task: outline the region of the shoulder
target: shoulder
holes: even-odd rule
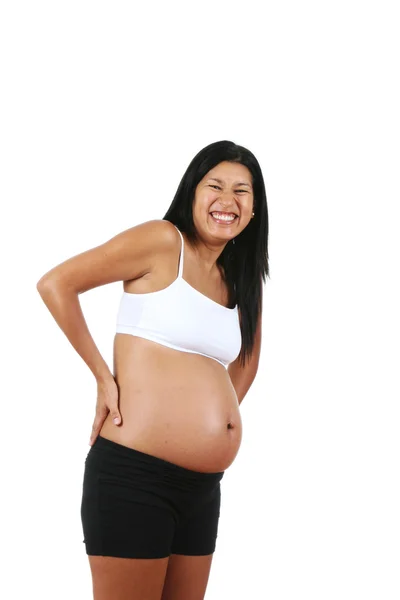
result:
[[[181,237],[180,233],[175,225],[169,221],[160,219],[155,219],[143,223],[136,227],[141,228],[141,237],[146,242],[143,242],[148,252],[155,260],[159,261],[161,256],[164,260],[170,257],[175,257],[176,252],[179,252],[181,245]]]
[[[175,241],[180,238],[179,233],[175,225],[169,221],[160,219],[156,219],[154,220],[148,221],[142,224],[144,226],[151,232],[156,234],[165,241]]]
[[[176,226],[172,222],[165,220],[154,220],[153,222],[155,227],[160,231],[160,235],[162,235],[166,241],[174,242],[181,239],[179,232]]]
[[[129,233],[129,237],[137,242],[140,237],[140,241],[145,243],[146,247],[150,245],[158,250],[162,250],[174,247],[180,239],[179,233],[176,227],[171,222],[160,219],[156,219],[152,220],[146,221],[128,229],[125,233]]]

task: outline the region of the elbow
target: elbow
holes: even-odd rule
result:
[[[40,278],[36,284],[36,288],[40,295],[43,295],[46,291],[47,290],[54,286],[53,285],[50,278],[49,278],[45,275]]]
[[[48,285],[45,277],[41,277],[36,284],[36,288],[40,295],[41,295],[44,293],[45,287],[49,286]]]
[[[50,292],[54,293],[55,290],[60,288],[60,284],[56,282],[54,278],[50,277],[46,275],[42,276],[36,284],[36,288],[39,293],[42,297]]]

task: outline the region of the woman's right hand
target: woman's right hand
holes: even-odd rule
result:
[[[119,425],[122,421],[118,406],[119,396],[119,390],[114,378],[110,378],[107,382],[97,382],[97,394],[96,413],[91,433],[89,445],[93,445],[109,412],[111,413],[111,417],[115,425]]]

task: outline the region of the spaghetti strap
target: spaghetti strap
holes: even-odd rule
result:
[[[178,231],[180,235],[181,239],[181,250],[180,257],[178,274],[178,278],[182,278],[183,271],[184,253],[184,240],[182,234],[176,225],[174,225]]]
[[[175,259],[175,276],[170,284],[160,290],[139,293],[123,291],[116,319],[116,333],[129,335],[149,340],[177,351],[201,355],[218,362],[225,367],[238,358],[242,344],[242,339],[238,307],[229,308],[217,302],[191,285],[184,277],[184,252],[191,244],[188,233],[180,230],[180,219],[179,226],[170,221],[178,231],[181,238],[181,247],[178,253],[179,243],[175,237],[175,251],[179,255]],[[198,551],[204,551],[205,545],[196,547]],[[157,555],[162,553],[157,550]],[[121,553],[125,552],[123,547]]]

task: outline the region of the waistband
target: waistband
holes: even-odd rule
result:
[[[199,480],[205,480],[222,479],[224,472],[202,472],[190,469],[150,454],[123,445],[98,435],[95,441],[89,451],[106,450],[134,461],[139,459],[143,463],[159,467],[169,472]]]

